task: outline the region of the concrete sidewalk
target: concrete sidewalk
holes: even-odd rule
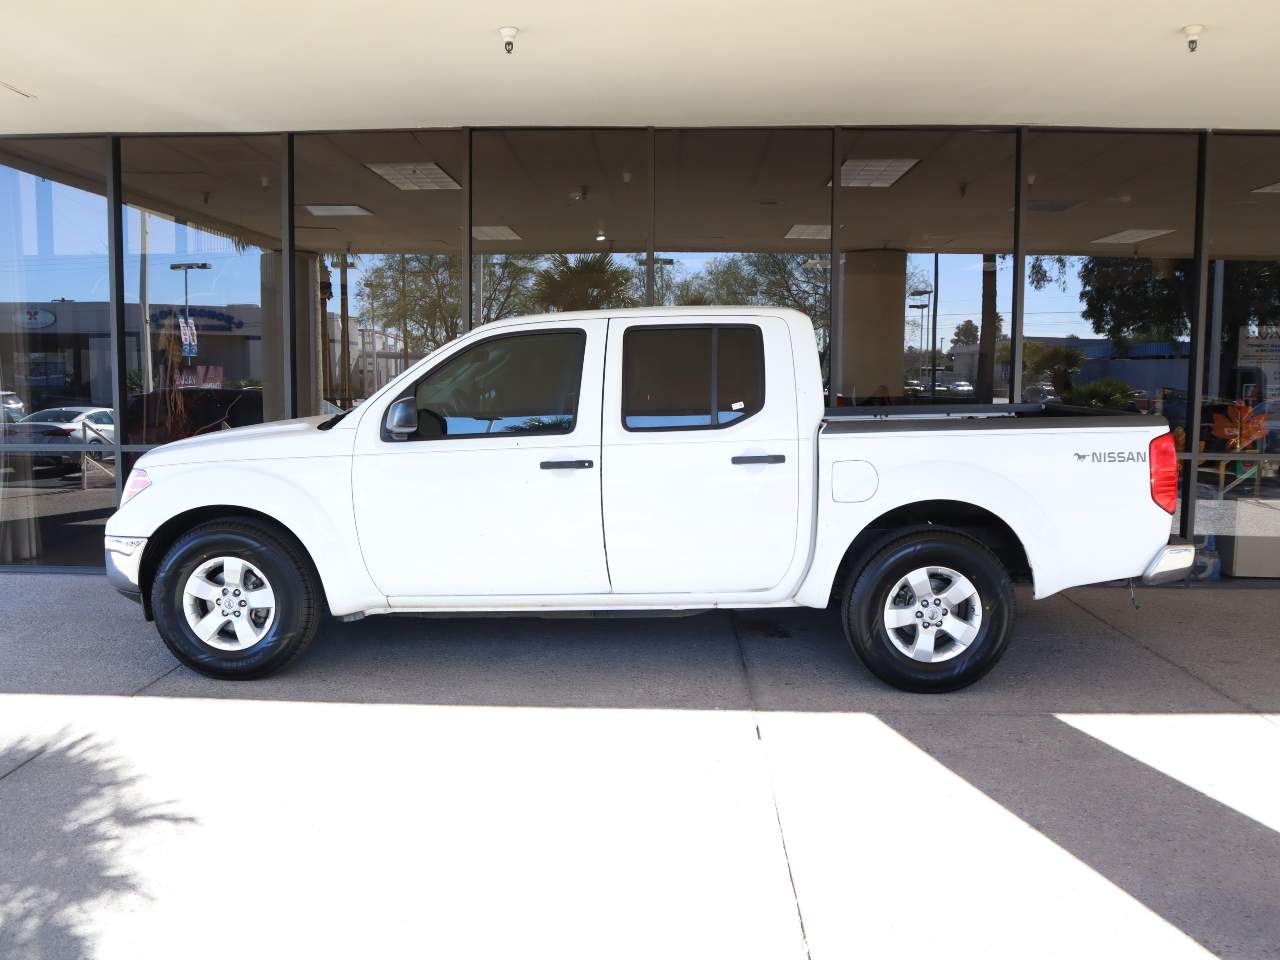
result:
[[[668,620],[370,620],[327,628],[308,655],[284,675],[254,683],[217,683],[178,667],[138,610],[95,577],[4,574],[0,589],[0,958],[450,957],[663,958],[1012,957],[1280,957],[1280,590],[1172,589],[1142,591],[1135,611],[1125,590],[1088,588],[1036,603],[1023,593],[1017,637],[1003,663],[975,688],[941,697],[908,696],[881,685],[849,657],[831,613],[715,614]]]

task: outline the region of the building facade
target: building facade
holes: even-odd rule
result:
[[[82,567],[100,564],[101,532],[131,463],[152,445],[211,430],[350,407],[432,350],[473,326],[520,313],[657,304],[776,304],[801,309],[813,319],[831,404],[1054,401],[1163,414],[1178,440],[1182,495],[1175,527],[1205,548],[1200,576],[1280,576],[1280,135],[1274,133],[980,126],[749,127],[606,127],[417,129],[322,133],[16,136],[0,140],[0,565]],[[110,426],[69,419],[69,407],[109,413]]]

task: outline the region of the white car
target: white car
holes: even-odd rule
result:
[[[75,443],[110,443],[114,441],[115,424],[111,408],[84,406],[65,406],[38,411],[22,418],[14,425],[9,435],[12,442],[24,442],[25,438],[32,442],[41,442],[40,438],[62,439]]]
[[[1039,598],[1079,584],[1139,576],[1153,583],[1184,576],[1195,558],[1192,546],[1169,543],[1177,485],[1174,445],[1164,420],[1158,416],[1062,414],[1039,405],[879,406],[826,412],[813,326],[798,312],[774,308],[718,307],[580,312],[510,319],[477,328],[418,362],[349,413],[221,431],[157,447],[138,460],[106,532],[106,570],[113,585],[141,602],[171,651],[192,668],[215,677],[252,678],[278,670],[306,648],[326,611],[341,620],[397,612],[552,612],[839,607],[852,650],[880,677],[907,690],[940,691],[970,684],[993,666],[1009,642],[1014,614],[1012,577],[1027,577]]]

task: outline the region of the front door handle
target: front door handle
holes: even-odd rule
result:
[[[750,455],[736,456],[732,457],[731,462],[735,465],[758,464],[777,464],[785,462],[785,456],[778,454],[771,454],[769,455]]]
[[[569,469],[591,469],[594,465],[593,460],[562,460],[558,461],[541,461],[540,468],[544,470]]]

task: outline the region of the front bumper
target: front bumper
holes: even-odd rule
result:
[[[108,581],[119,592],[137,602],[141,602],[140,566],[147,538],[106,536],[104,542],[105,564]]]
[[[1195,562],[1195,546],[1190,543],[1170,543],[1160,549],[1148,565],[1142,576],[1143,584],[1156,585],[1180,581],[1186,579]]]

